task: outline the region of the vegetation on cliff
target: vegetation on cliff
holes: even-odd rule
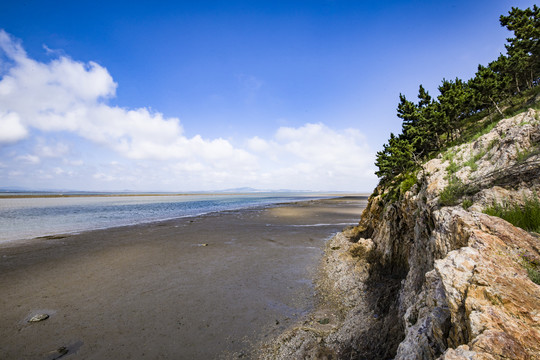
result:
[[[491,206],[485,209],[484,213],[502,218],[507,221],[525,230],[540,233],[540,201],[536,193],[532,198],[524,198],[523,205],[502,203],[495,203]]]
[[[507,16],[500,15],[500,24],[513,32],[514,37],[507,39],[506,55],[501,54],[499,58],[485,66],[479,65],[475,76],[467,81],[457,78],[453,80],[444,79],[438,89],[440,94],[434,99],[420,84],[417,103],[410,101],[401,93],[396,115],[403,120],[402,131],[399,135],[390,134],[388,142],[376,156],[377,175],[383,189],[390,189],[390,193],[396,194],[403,193],[411,187],[411,180],[422,163],[448,147],[471,139],[488,126],[493,126],[496,121],[519,110],[527,100],[537,95],[540,81],[540,8],[535,5],[524,10],[513,7]]]
[[[501,17],[501,24],[516,34],[507,45],[508,53],[486,67],[479,66],[478,74],[469,81],[443,81],[440,97],[433,99],[421,85],[418,103],[410,102],[401,94],[398,115],[403,121],[403,132],[397,136],[393,135],[377,157],[380,185],[370,198],[358,225],[338,234],[328,242],[317,282],[320,303],[313,314],[268,345],[262,359],[303,359],[308,358],[424,360],[516,359],[525,360],[540,358],[540,237],[538,223],[540,216],[540,111],[537,107],[540,77],[538,38],[540,9],[535,6],[525,10],[513,9],[507,17]]]

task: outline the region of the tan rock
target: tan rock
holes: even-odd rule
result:
[[[488,133],[473,142],[447,150],[453,154],[453,160],[460,168],[456,174],[467,187],[479,190],[474,194],[465,195],[474,203],[466,210],[459,206],[441,207],[438,200],[439,194],[448,184],[447,161],[441,156],[426,163],[419,175],[420,183],[398,201],[385,203],[381,195],[372,196],[357,227],[348,238],[340,233],[330,241],[325,251],[318,290],[323,296],[318,312],[330,320],[329,324],[298,325],[279,337],[262,357],[272,359],[337,358],[481,360],[520,359],[540,359],[540,286],[532,282],[522,264],[523,254],[540,263],[540,239],[498,218],[486,215],[480,212],[494,202],[521,203],[524,197],[540,193],[540,156],[534,155],[524,167],[519,155],[540,146],[540,112],[530,110],[512,118],[502,120]],[[470,159],[477,159],[476,168],[470,165]]]

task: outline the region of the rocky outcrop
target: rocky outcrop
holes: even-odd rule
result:
[[[397,201],[386,201],[383,194],[373,194],[357,227],[336,235],[326,246],[318,287],[321,300],[317,311],[264,348],[262,358],[291,359],[540,359],[540,287],[528,275],[524,262],[540,264],[540,240],[538,234],[529,233],[499,218],[486,215],[480,212],[494,202],[519,203],[525,198],[540,194],[540,124],[538,111],[530,111],[501,121],[490,131],[470,143],[455,147],[425,164],[418,176],[418,183]],[[452,178],[459,180],[459,189],[451,206],[442,206],[440,196],[451,184]]]

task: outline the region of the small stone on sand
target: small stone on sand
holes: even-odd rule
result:
[[[27,321],[30,322],[39,322],[45,320],[49,318],[49,315],[47,314],[39,314],[35,315]]]

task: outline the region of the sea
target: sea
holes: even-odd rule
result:
[[[272,193],[201,195],[179,195],[157,194],[153,195],[115,194],[84,196],[71,195],[65,196],[38,195],[2,193],[0,197],[0,242],[6,242],[62,234],[71,234],[85,231],[168,220],[178,218],[196,216],[216,212],[268,206],[276,204],[331,197],[318,194],[294,193]]]

